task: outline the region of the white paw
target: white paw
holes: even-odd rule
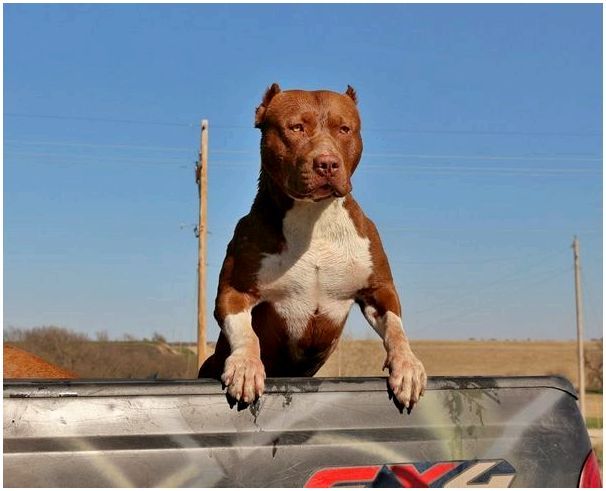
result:
[[[389,369],[389,385],[393,392],[397,400],[407,408],[411,407],[417,402],[423,394],[427,383],[427,377],[423,365],[408,347],[401,349],[389,349],[384,367]]]
[[[241,400],[246,403],[252,402],[258,397],[262,395],[264,390],[265,371],[264,366],[259,357],[243,354],[234,353],[227,358],[225,362],[224,371],[221,377],[222,382],[227,388],[227,393],[237,401]]]

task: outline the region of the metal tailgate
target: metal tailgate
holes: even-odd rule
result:
[[[353,485],[451,486],[576,487],[582,465],[591,445],[577,406],[575,392],[567,380],[556,377],[480,378],[450,378],[432,377],[422,401],[409,413],[400,411],[388,397],[385,378],[295,379],[267,379],[265,396],[252,407],[230,408],[217,381],[75,381],[71,382],[13,381],[4,382],[4,485],[8,487],[210,487],[221,486],[270,487]]]

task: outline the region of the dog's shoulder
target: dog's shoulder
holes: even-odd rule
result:
[[[281,231],[272,220],[268,220],[267,216],[253,208],[249,213],[238,221],[231,240],[228,244],[219,279],[219,290],[231,287],[243,292],[256,292],[256,277],[262,260],[266,255],[279,253],[283,250],[285,241]]]
[[[248,214],[240,219],[235,227],[233,236],[227,248],[227,253],[238,257],[243,256],[247,257],[266,254],[271,254],[280,252],[284,245],[284,238],[281,227],[281,222],[269,219],[268,215],[262,213],[254,207]]]
[[[344,205],[347,210],[356,229],[360,236],[369,239],[369,249],[373,265],[373,271],[370,280],[371,285],[375,286],[393,282],[390,266],[385,252],[383,246],[378,229],[374,222],[366,215],[360,206],[350,194],[346,199]]]
[[[361,237],[367,238],[372,242],[375,240],[380,240],[376,225],[374,223],[364,212],[361,207],[351,194],[344,199],[344,207],[353,223],[356,230]]]

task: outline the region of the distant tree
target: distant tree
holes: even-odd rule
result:
[[[5,329],[3,333],[3,338],[5,342],[19,342],[23,340],[24,336],[24,331],[21,329],[13,327],[8,327],[10,328]]]
[[[588,349],[584,349],[585,370],[586,368],[585,375],[587,389],[591,390],[602,391],[603,389],[603,364],[602,351],[601,349],[592,357]]]
[[[13,330],[8,333],[9,342],[14,343],[16,346],[36,354],[49,361],[65,368],[72,370],[74,366],[80,359],[83,355],[82,346],[90,341],[87,335],[75,332],[65,328],[54,326],[43,326],[33,328]]]
[[[161,334],[157,332],[154,332],[152,339],[152,342],[157,343],[167,343],[167,341],[165,337]]]
[[[98,331],[95,333],[96,339],[97,341],[102,342],[108,342],[109,340],[109,336],[106,330],[101,330],[103,331]]]
[[[68,329],[54,326],[44,326],[35,328],[7,328],[4,332],[4,340],[19,348],[26,350],[43,358],[49,362],[73,371],[83,378],[121,378],[143,379],[151,377],[167,379],[176,378],[195,378],[197,374],[196,359],[194,354],[190,352],[183,353],[171,350],[159,351],[157,346],[135,342],[130,343],[116,342],[99,343],[90,340],[87,335],[75,332]],[[122,337],[127,341],[139,341],[133,335],[127,334]],[[95,335],[99,339],[99,332]]]

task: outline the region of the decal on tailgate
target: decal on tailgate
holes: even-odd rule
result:
[[[467,461],[431,462],[391,464],[366,466],[324,468],[315,472],[306,482],[305,487],[313,488],[322,487],[400,487],[407,488],[430,487],[468,487],[475,488],[498,487],[502,488],[510,486],[515,476],[515,470],[506,460],[469,460]]]

